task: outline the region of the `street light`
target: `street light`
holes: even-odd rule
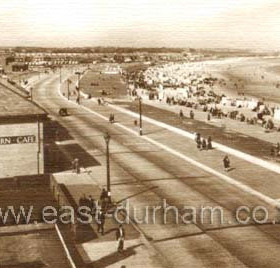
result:
[[[60,85],[62,82],[62,75],[61,70],[62,66],[61,65],[59,66],[60,72]]]
[[[107,190],[109,199],[111,202],[111,198],[110,183],[110,167],[109,150],[109,146],[110,138],[111,138],[108,132],[104,135],[104,139],[106,143],[106,159],[107,175]]]
[[[141,137],[143,133],[142,132],[142,99],[143,98],[139,97],[139,134]]]
[[[73,82],[69,79],[67,79],[67,97],[69,101],[70,92],[69,85]]]
[[[32,102],[33,100],[33,89],[34,88],[30,87],[30,98]]]

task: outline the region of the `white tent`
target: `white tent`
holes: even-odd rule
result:
[[[247,107],[252,110],[256,108],[258,104],[258,102],[253,100],[247,102]]]
[[[274,118],[275,120],[279,120],[280,122],[280,109],[275,109],[274,114]]]

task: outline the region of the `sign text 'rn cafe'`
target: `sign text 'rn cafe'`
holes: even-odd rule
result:
[[[25,136],[16,136],[0,137],[0,145],[18,144],[25,144],[36,143],[36,136],[34,135],[27,135]]]

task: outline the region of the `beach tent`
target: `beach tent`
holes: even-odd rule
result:
[[[236,107],[244,107],[244,101],[242,100],[238,100],[237,98],[236,103]]]
[[[247,103],[247,107],[252,110],[256,108],[258,106],[258,102],[254,100],[249,101]]]
[[[279,120],[280,122],[280,109],[275,109],[274,114],[274,118],[275,120]]]
[[[163,100],[165,95],[165,93],[163,89],[162,91],[160,91],[158,92],[158,96],[159,100]]]
[[[231,106],[233,100],[227,97],[222,97],[220,104],[224,106]]]
[[[266,106],[264,105],[260,105],[259,108],[259,112],[263,112],[266,108]]]

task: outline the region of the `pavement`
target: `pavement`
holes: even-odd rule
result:
[[[69,109],[71,116],[59,119],[62,125],[68,129],[72,138],[101,165],[87,168],[94,181],[102,187],[105,183],[105,143],[103,137],[104,132],[109,131],[111,136],[110,146],[111,180],[112,195],[117,202],[121,203],[129,199],[130,206],[128,209],[132,216],[136,212],[138,221],[137,228],[149,243],[145,245],[148,249],[152,249],[167,267],[231,267],[278,267],[280,259],[278,253],[280,249],[279,226],[274,220],[279,220],[275,207],[251,192],[230,183],[222,178],[226,176],[242,185],[246,186],[271,200],[279,199],[279,174],[258,165],[234,156],[230,156],[233,169],[228,173],[224,172],[221,159],[225,154],[219,150],[201,151],[197,150],[195,142],[183,136],[149,122],[145,122],[144,137],[138,137],[138,126],[134,126],[134,117],[126,113],[119,111],[108,105],[98,105],[90,100],[82,100],[82,107],[65,100],[57,93],[57,76],[38,84],[35,97],[52,115],[54,110],[63,105]],[[171,206],[178,206],[180,216],[184,215],[183,205],[188,205],[198,209],[204,206],[219,207],[223,208],[225,223],[216,222],[211,223],[198,220],[189,224],[176,224],[170,211],[167,218],[168,223],[163,225],[162,210],[155,214],[155,221],[146,223],[142,221],[147,214],[144,208],[149,207],[155,207],[163,204],[163,199]],[[234,219],[234,214],[239,206],[246,206],[253,208],[257,206],[265,206],[269,212],[268,223],[263,225],[256,225],[251,220],[248,224],[240,225]],[[108,118],[111,112],[115,113],[116,123],[110,125]],[[216,175],[202,168],[197,163],[215,171]],[[167,113],[161,112],[161,118],[167,117]],[[90,253],[95,256],[99,255],[93,249]],[[158,267],[152,262],[149,267]],[[105,245],[101,251],[107,251]],[[75,155],[75,151],[71,151],[71,155]],[[149,211],[148,216],[154,214]],[[92,182],[87,187],[91,187]],[[42,88],[46,90],[37,90]]]
[[[126,235],[125,239],[124,250],[122,253],[117,252],[116,230],[119,224],[112,216],[112,214],[106,214],[105,223],[105,231],[104,235],[97,232],[97,226],[94,220],[90,225],[78,225],[76,238],[78,251],[79,251],[85,264],[85,267],[92,267],[96,268],[103,267],[121,267],[121,265],[125,265],[127,267],[163,267],[152,253],[146,246],[140,233],[130,224],[124,224],[125,231]],[[87,197],[91,195],[98,201],[101,191],[99,186],[96,182],[87,172],[83,167],[81,174],[76,174],[69,171],[62,173],[53,174],[54,179],[57,184],[62,185],[66,188],[76,206],[78,206],[79,198],[85,194]]]

